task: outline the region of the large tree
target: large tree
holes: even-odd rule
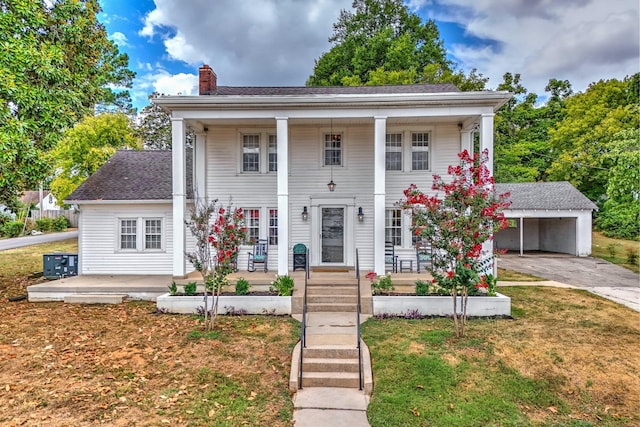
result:
[[[0,0],[0,202],[10,202],[23,190],[34,187],[49,175],[51,170],[47,154],[56,144],[61,134],[84,116],[92,113],[97,104],[120,106],[129,103],[129,94],[124,90],[113,89],[130,87],[134,73],[128,70],[128,56],[120,53],[116,45],[108,39],[104,26],[97,21],[96,14],[101,10],[97,0]]]
[[[328,39],[334,46],[316,61],[313,74],[307,80],[308,86],[339,86],[451,82],[467,90],[481,90],[487,80],[473,70],[468,77],[460,71],[455,71],[452,62],[446,58],[446,52],[437,27],[433,20],[423,21],[418,15],[411,13],[402,0],[354,0],[352,6],[353,10],[342,10],[337,22],[333,26],[333,35]]]
[[[65,132],[62,138],[52,152],[55,163],[56,175],[51,184],[51,189],[60,204],[83,182],[101,166],[120,148],[141,149],[141,143],[135,135],[129,118],[121,113],[105,113],[97,116],[88,116],[72,128]]]
[[[545,90],[550,93],[546,105],[538,105],[538,96],[534,93],[528,93],[527,89],[521,84],[521,74],[513,74],[508,72],[503,75],[503,80],[496,89],[511,91],[515,96],[501,108],[496,115],[495,122],[495,176],[496,182],[524,182],[545,181],[547,177],[547,170],[551,164],[553,157],[549,140],[549,129],[556,125],[564,116],[564,101],[572,94],[570,82],[551,79]]]
[[[612,79],[591,84],[584,93],[575,94],[566,100],[566,114],[556,127],[550,130],[550,144],[555,154],[555,158],[548,171],[550,180],[568,180],[592,200],[600,203],[604,201],[611,170],[616,157],[607,155],[615,147],[616,135],[621,131],[638,129],[640,125],[638,94],[638,84],[640,73],[622,80]]]

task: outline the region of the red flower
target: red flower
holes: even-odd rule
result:
[[[456,274],[452,271],[448,271],[447,274],[447,276],[449,279],[453,279],[455,275]]]

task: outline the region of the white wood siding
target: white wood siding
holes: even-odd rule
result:
[[[323,134],[329,132],[330,128],[289,124],[289,159],[290,165],[289,188],[290,240],[288,243],[289,265],[292,266],[291,248],[295,243],[304,243],[312,252],[319,249],[311,247],[312,215],[318,214],[311,209],[312,199],[352,199],[353,210],[349,210],[353,235],[347,238],[360,253],[361,269],[373,269],[373,148],[374,132],[373,121],[370,125],[333,126],[333,133],[343,133],[343,166],[333,166],[333,179],[337,185],[335,192],[328,192],[327,185],[331,176],[331,168],[323,165]],[[226,205],[231,200],[236,207],[261,209],[261,238],[267,238],[268,209],[277,207],[276,172],[267,172],[268,167],[267,158],[268,134],[276,134],[275,121],[272,127],[209,127],[206,144],[207,183],[208,197]],[[399,125],[388,124],[388,132],[404,131],[403,146],[403,172],[386,172],[386,207],[391,208],[403,195],[403,190],[413,183],[426,193],[431,194],[432,174],[446,175],[448,165],[458,163],[457,155],[460,147],[460,134],[456,125]],[[411,130],[430,132],[430,171],[410,171]],[[241,173],[242,148],[241,143],[243,133],[261,134],[261,173]],[[411,220],[404,215],[403,245],[397,251],[401,259],[414,259],[415,255],[408,229]],[[269,258],[270,270],[277,270],[277,248],[270,245]],[[238,263],[241,270],[246,268],[246,253],[251,247],[241,247]],[[363,223],[355,217],[358,207],[362,207],[365,215]],[[308,206],[310,219],[303,222],[301,215],[304,206]],[[193,241],[188,239],[187,250],[193,247]]]
[[[80,274],[130,274],[163,275],[172,274],[172,251],[173,245],[172,234],[172,209],[171,204],[150,204],[146,205],[82,205],[80,209],[82,217],[82,222],[79,252],[81,270]],[[163,218],[163,249],[155,251],[120,251],[118,246],[119,230],[119,218]]]

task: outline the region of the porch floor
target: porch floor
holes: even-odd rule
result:
[[[33,285],[27,287],[29,301],[63,301],[65,296],[80,294],[126,294],[131,299],[155,301],[158,295],[168,292],[168,285],[175,280],[178,285],[193,281],[203,284],[199,272],[193,271],[185,279],[175,279],[169,275],[83,275],[64,278]],[[267,290],[271,283],[276,277],[276,271],[258,272],[237,271],[229,276],[229,287],[228,291],[232,291],[236,281],[241,277],[245,278],[255,290]],[[415,272],[394,273],[390,274],[397,291],[411,292],[416,280],[431,280],[430,274],[425,272],[419,273]],[[310,277],[315,283],[325,283],[329,284],[347,279],[355,280],[355,272],[311,272]],[[295,282],[294,293],[300,295],[304,282],[304,271],[299,270],[288,272]],[[368,282],[363,274],[360,281]]]

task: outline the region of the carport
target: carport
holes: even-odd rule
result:
[[[564,253],[577,256],[589,256],[591,251],[592,213],[597,206],[568,182],[513,183],[495,184],[496,190],[499,194],[508,192],[511,205],[504,215],[510,220],[510,227],[497,233],[494,241],[496,249],[506,249],[510,251],[518,251],[521,255],[526,251],[540,251]]]

